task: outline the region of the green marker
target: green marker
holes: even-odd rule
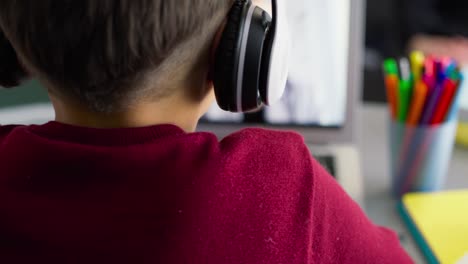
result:
[[[457,82],[457,81],[461,81],[463,77],[463,76],[458,69],[451,71],[449,75],[449,78],[454,81]]]
[[[398,69],[398,65],[396,61],[396,60],[389,58],[390,59],[386,59],[383,64],[384,71],[387,76],[390,75],[398,76],[399,74],[398,75],[399,70]]]
[[[400,82],[398,94],[399,99],[398,118],[400,122],[406,122],[410,106],[410,103],[412,95],[412,85],[411,81],[405,80],[400,80]]]

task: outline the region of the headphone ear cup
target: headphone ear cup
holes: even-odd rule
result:
[[[245,0],[236,0],[233,5],[229,13],[227,22],[219,43],[215,57],[213,82],[217,101],[220,108],[226,111],[238,111],[236,99],[237,91],[237,78],[238,74],[237,70],[237,66],[239,62],[239,57],[242,35],[242,30],[243,26],[242,21],[246,6],[249,1]]]
[[[22,80],[26,79],[28,76],[27,72],[24,69],[18,59],[16,52],[9,41],[0,29],[0,86],[7,88],[15,87],[20,85]]]
[[[267,103],[268,88],[269,66],[271,55],[272,50],[271,43],[273,43],[272,36],[271,32],[268,32],[265,41],[264,49],[262,53],[262,64],[260,78],[260,84],[259,91],[263,101]]]
[[[273,20],[265,41],[263,53],[261,75],[261,80],[260,91],[262,100],[266,105],[270,105],[279,100],[283,94],[286,86],[289,73],[289,65],[290,39],[288,29],[288,25],[285,12],[286,8],[286,1],[276,0],[272,0]]]

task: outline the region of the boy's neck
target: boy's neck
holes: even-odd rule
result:
[[[57,99],[51,96],[51,100],[53,103],[56,115],[55,121],[66,124],[84,127],[101,128],[122,128],[145,127],[163,124],[170,124],[178,126],[187,132],[194,132],[201,116],[206,110],[211,103],[211,97],[205,99],[204,102],[198,103],[191,102],[180,96],[169,97],[153,103],[140,103],[123,112],[106,114],[92,112],[79,105]]]

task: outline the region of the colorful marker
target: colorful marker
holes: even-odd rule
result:
[[[437,77],[436,76],[436,70],[437,70],[435,58],[431,56],[429,57],[427,57],[424,63],[424,71],[423,78],[426,83],[428,86],[430,88],[435,86]]]
[[[413,94],[412,101],[409,114],[408,117],[407,123],[410,125],[415,126],[419,123],[423,110],[426,100],[428,92],[428,88],[426,84],[422,81],[419,81],[415,86]]]
[[[399,77],[398,79],[399,73],[397,61],[393,59],[386,59],[383,64],[383,68],[385,76],[385,80],[387,95],[387,99],[390,106],[391,117],[395,120],[398,118],[398,103]]]
[[[386,59],[383,64],[384,72],[386,76],[393,75],[397,77],[399,76],[398,66],[397,62],[393,59]]]
[[[386,88],[387,94],[387,99],[390,106],[390,110],[392,118],[395,120],[397,119],[398,102],[397,101],[397,94],[399,83],[398,77],[393,75],[389,75],[385,77]]]
[[[425,57],[423,53],[418,51],[415,51],[410,54],[411,69],[412,73],[415,83],[416,83],[421,79],[423,71]]]
[[[455,118],[457,113],[460,94],[459,86],[463,78],[458,68],[456,61],[448,57],[425,56],[422,52],[411,52],[409,60],[404,58],[397,61],[393,59],[388,59],[384,61],[383,65],[387,95],[389,103],[391,115],[393,119],[399,122],[405,122],[409,125],[413,126],[422,125],[434,125],[442,123],[446,120],[451,120]]]
[[[441,95],[443,90],[443,86],[444,78],[446,77],[439,77],[437,81],[437,83],[430,92],[421,121],[422,124],[430,124],[432,119]]]
[[[400,72],[401,78],[399,83],[398,96],[398,118],[400,122],[406,122],[410,101],[412,94],[412,83],[410,63],[405,57],[400,60]]]
[[[433,125],[443,123],[446,117],[450,107],[450,103],[452,102],[457,89],[457,85],[454,81],[450,80],[446,80],[443,87],[443,91],[438,105],[436,109],[433,117],[431,121],[432,126]]]

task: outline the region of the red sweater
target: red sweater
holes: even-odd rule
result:
[[[358,206],[311,156],[301,137],[294,133],[276,132],[259,129],[247,129],[231,135],[220,141],[211,133],[185,133],[178,127],[165,125],[143,128],[105,130],[75,127],[52,122],[42,126],[0,126],[0,263],[217,263],[269,263],[411,263],[394,233],[371,223]]]

